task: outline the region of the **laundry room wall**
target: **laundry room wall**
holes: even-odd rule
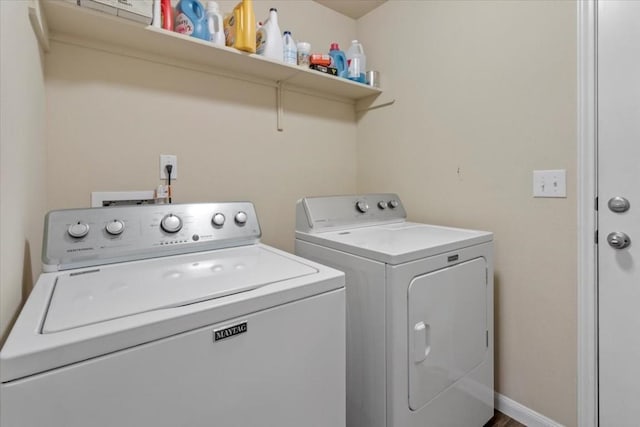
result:
[[[379,70],[386,98],[395,98],[395,105],[370,111],[360,118],[358,128],[358,191],[366,192],[397,191],[407,207],[410,220],[494,231],[495,235],[495,275],[496,391],[565,426],[577,425],[576,390],[576,153],[576,2],[469,1],[389,1],[358,20],[358,35],[365,47],[369,68]],[[567,199],[532,199],[532,171],[536,169],[567,169]]]
[[[263,242],[293,251],[295,202],[300,197],[311,194],[321,195],[354,192],[356,187],[356,124],[353,104],[290,91],[284,93],[284,132],[276,131],[276,89],[272,87],[199,71],[187,64],[170,65],[141,59],[130,53],[113,54],[108,47],[94,46],[90,48],[70,40],[63,42],[53,42],[51,52],[46,57],[48,169],[47,180],[48,208],[53,209],[89,206],[91,191],[152,190],[159,184],[159,154],[175,154],[178,161],[178,178],[174,185],[174,203],[237,200],[249,200],[255,203],[263,231]],[[325,52],[333,39],[345,43],[356,35],[356,21],[310,1],[254,1],[257,19],[265,19],[271,6],[278,8],[280,28],[291,30],[297,40],[308,40],[314,49]],[[230,11],[237,2],[220,2],[223,11]]]
[[[44,83],[40,50],[28,17],[27,2],[11,2],[1,1],[0,6],[0,50],[2,57],[0,63],[0,172],[0,347],[25,295],[30,291],[34,281],[39,273],[42,227],[46,201],[44,128],[45,124]]]

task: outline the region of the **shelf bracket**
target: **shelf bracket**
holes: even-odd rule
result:
[[[277,118],[277,130],[281,133],[283,130],[283,118],[284,114],[283,107],[283,81],[277,81],[276,90],[276,96]]]
[[[359,113],[368,111],[392,105],[395,103],[396,99],[392,97],[387,93],[384,93],[380,96],[376,95],[364,98],[356,102],[356,112]]]

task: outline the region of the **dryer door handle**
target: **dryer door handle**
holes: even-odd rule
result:
[[[424,361],[429,354],[431,350],[430,339],[430,325],[426,324],[422,321],[414,325],[413,336],[413,355],[414,363],[418,364]]]

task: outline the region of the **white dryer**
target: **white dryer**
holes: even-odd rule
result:
[[[347,427],[462,427],[483,426],[493,415],[493,298],[492,233],[407,222],[403,206],[396,194],[370,194],[357,196],[313,197],[300,200],[297,205],[296,254],[346,272],[347,320]]]
[[[253,205],[245,202],[123,207],[53,211],[46,216],[43,255],[45,273],[40,276],[0,354],[0,425],[10,427],[154,427],[345,426],[345,383],[344,274],[260,243],[260,229]]]

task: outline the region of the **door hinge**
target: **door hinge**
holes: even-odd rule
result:
[[[486,330],[486,346],[488,349],[489,345],[489,341],[488,330]]]
[[[599,243],[599,235],[598,230],[595,230],[594,237],[594,243],[597,244]]]
[[[486,268],[485,271],[485,285],[489,286],[488,285],[488,268]]]
[[[596,196],[594,200],[595,207],[594,205],[595,212],[596,211],[600,210],[599,209],[598,204],[599,206],[599,198]]]

